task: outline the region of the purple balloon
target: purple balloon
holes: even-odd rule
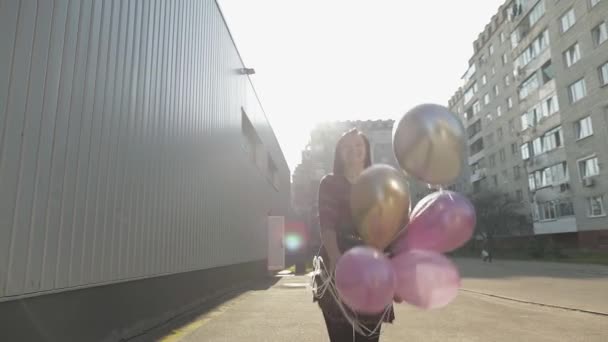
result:
[[[448,191],[438,191],[424,197],[415,207],[410,216],[410,221],[405,231],[397,240],[394,247],[395,253],[413,249],[431,250],[439,252],[448,252],[458,248],[466,243],[472,236],[476,222],[476,216],[474,207],[468,199],[459,193]]]
[[[394,297],[395,287],[395,275],[390,260],[374,248],[361,246],[363,247],[355,247],[343,254],[336,265],[335,276],[336,287],[340,297],[345,304],[356,312],[367,314],[375,314],[383,312],[387,306],[391,303]]]
[[[391,260],[396,276],[397,281],[396,294],[399,298],[410,304],[423,309],[431,309],[443,307],[448,304],[457,296],[460,285],[460,276],[457,268],[450,260],[441,254],[433,251],[423,250],[410,250],[399,254]]]

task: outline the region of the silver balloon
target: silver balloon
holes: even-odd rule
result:
[[[393,146],[395,155],[402,169],[407,173],[417,179],[431,185],[447,185],[455,181],[462,172],[466,158],[465,139],[465,130],[460,120],[445,107],[433,104],[423,104],[412,109],[405,114],[393,128]]]

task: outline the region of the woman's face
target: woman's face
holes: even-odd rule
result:
[[[345,166],[350,169],[351,168],[363,168],[365,163],[366,155],[366,149],[364,141],[362,137],[358,134],[352,134],[344,137],[340,149],[340,156],[344,162]]]

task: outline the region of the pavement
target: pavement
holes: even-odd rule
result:
[[[426,341],[608,341],[608,267],[603,266],[511,261],[496,261],[490,265],[473,259],[456,260],[463,276],[463,285],[459,296],[448,306],[440,310],[425,311],[401,304],[396,306],[396,320],[394,324],[383,326],[382,342]],[[192,317],[186,322],[175,322],[155,338],[162,341],[213,342],[254,341],[287,341],[291,342],[328,341],[323,320],[318,308],[311,300],[311,293],[307,286],[309,278],[305,276],[280,276],[270,282],[235,295],[212,309]]]

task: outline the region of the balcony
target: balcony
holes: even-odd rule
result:
[[[538,55],[529,62],[525,67],[526,70],[535,71],[542,67],[547,61],[551,59],[551,51],[550,47],[547,47]]]
[[[535,202],[545,202],[567,198],[571,196],[571,187],[568,178],[558,183],[540,188],[536,189],[533,196]]]
[[[561,117],[559,111],[549,116],[543,117],[533,126],[530,126],[521,132],[521,135],[524,142],[528,142],[533,140],[538,137],[543,133],[551,129],[560,125],[561,121]]]
[[[542,221],[534,222],[533,226],[535,235],[553,234],[560,233],[577,232],[577,225],[575,216],[568,216],[566,217],[562,217],[554,220],[546,221]]]
[[[539,155],[530,157],[525,163],[528,172],[532,172],[538,170],[557,164],[566,160],[566,152],[563,146],[561,146],[553,150],[543,153]]]
[[[480,168],[478,169],[473,171],[470,177],[470,182],[473,183],[482,179],[486,177],[486,168]]]
[[[482,149],[482,150],[472,155],[470,155],[468,159],[469,165],[471,165],[477,162],[481,159],[485,157],[485,149]]]

